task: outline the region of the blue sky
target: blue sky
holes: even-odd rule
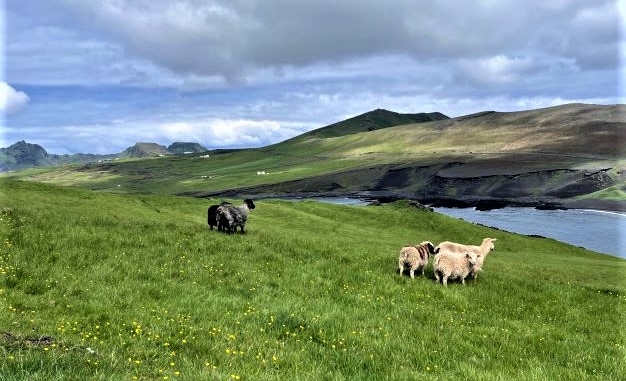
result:
[[[233,0],[98,0],[1,1],[4,36],[1,66],[5,69],[0,85],[3,130],[1,147],[22,139],[43,145],[51,153],[116,153],[139,141],[149,141],[167,145],[174,141],[197,141],[210,148],[264,146],[379,107],[401,112],[441,112],[453,117],[485,110],[512,111],[575,102],[607,104],[623,103],[622,79],[626,73],[626,6],[623,1],[530,0],[522,2],[485,0],[472,2],[399,0],[392,2],[353,1]]]

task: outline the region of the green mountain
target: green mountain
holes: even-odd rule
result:
[[[383,109],[377,109],[372,111],[314,130],[297,137],[299,139],[311,137],[324,138],[343,136],[363,132],[373,131],[399,125],[404,125],[414,123],[421,123],[449,119],[446,115],[438,112],[428,113],[403,114]]]
[[[171,154],[165,146],[160,145],[156,143],[150,143],[140,142],[128,148],[118,155],[121,157],[127,157],[142,158],[160,156],[170,155]]]
[[[448,119],[402,125],[332,137],[322,138],[318,134],[337,134],[338,123],[271,146],[254,149],[211,151],[210,157],[201,158],[195,156],[163,157],[156,160],[108,163],[104,166],[94,165],[61,171],[51,170],[44,173],[19,175],[33,180],[67,184],[111,191],[194,195],[204,197],[213,195],[294,196],[351,195],[370,197],[415,198],[423,201],[466,204],[487,203],[486,207],[499,204],[589,206],[626,210],[626,154],[623,150],[626,125],[622,116],[626,114],[626,105],[603,106],[580,104],[569,104],[560,106],[517,112],[486,112]],[[365,131],[372,126],[363,122]]]
[[[5,148],[0,148],[0,172],[19,170],[40,167],[50,167],[77,164],[83,164],[108,162],[116,159],[145,158],[190,153],[195,153],[207,151],[207,149],[198,143],[188,142],[176,142],[167,147],[154,143],[138,143],[128,148],[121,153],[104,155],[79,153],[70,155],[66,154],[62,155],[50,154],[40,145],[28,143],[23,140]]]
[[[4,171],[12,169],[20,169],[38,166],[48,166],[53,165],[54,160],[48,154],[44,148],[39,145],[27,143],[23,140],[5,148],[0,148],[0,171]]]
[[[177,154],[183,154],[198,153],[203,152],[209,150],[203,146],[198,143],[192,142],[175,142],[170,145],[166,148],[170,153]]]

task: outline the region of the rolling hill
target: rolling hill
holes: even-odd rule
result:
[[[318,129],[310,131],[295,138],[296,140],[305,139],[309,137],[328,138],[349,135],[362,132],[373,131],[395,126],[417,123],[423,123],[432,121],[449,119],[449,117],[439,112],[408,114],[403,114],[383,109],[377,109]]]
[[[528,205],[578,205],[580,197],[590,194],[597,207],[622,208],[625,174],[624,138],[626,134],[626,105],[603,106],[580,104],[570,104],[548,108],[516,112],[484,112],[455,118],[408,124],[351,133],[358,121],[383,115],[402,115],[380,110],[346,121],[343,127],[338,123],[275,145],[254,149],[212,152],[210,158],[190,155],[152,160],[69,167],[23,176],[33,180],[119,192],[165,193],[201,196],[222,195],[238,196],[349,195],[418,199],[432,202],[485,203],[516,203]],[[360,128],[369,130],[368,123]]]

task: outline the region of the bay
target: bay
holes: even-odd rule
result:
[[[594,251],[619,257],[626,258],[626,214],[618,212],[576,209],[560,210],[538,210],[533,208],[515,207],[509,207],[485,211],[479,211],[474,208],[442,208],[434,208],[437,212],[468,221],[499,228],[507,231],[529,235],[538,235],[554,239]]]

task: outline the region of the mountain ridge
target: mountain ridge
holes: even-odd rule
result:
[[[310,131],[294,138],[294,139],[312,137],[325,138],[343,136],[361,132],[368,132],[396,126],[417,123],[421,123],[449,119],[449,117],[440,112],[420,113],[400,113],[380,108],[374,110]]]
[[[156,157],[175,154],[197,153],[209,150],[197,142],[174,142],[167,147],[152,142],[139,142],[119,153],[102,155],[83,153],[67,155],[48,154],[43,147],[36,145],[42,149],[47,160],[22,157],[21,160],[14,156],[4,154],[0,156],[0,172],[11,170],[19,170],[34,167],[48,167],[67,164],[85,164],[103,161],[114,160],[118,158],[141,158]],[[305,139],[312,136],[321,138],[343,136],[366,131],[373,131],[404,124],[417,123],[449,119],[449,117],[439,112],[404,114],[380,108],[319,128],[297,136],[291,139]],[[6,151],[16,144],[2,149]],[[23,148],[19,151],[29,151]]]
[[[174,142],[168,147],[163,146],[156,143],[149,143],[139,142],[119,153],[113,154],[103,154],[79,153],[68,155],[49,154],[41,145],[21,140],[7,147],[0,148],[0,172],[25,169],[37,167],[51,167],[69,164],[85,164],[94,163],[119,159],[155,157],[161,156],[203,152],[209,150],[198,143],[192,142]]]
[[[196,156],[145,161],[124,161],[30,174],[16,174],[15,177],[117,192],[165,193],[203,197],[216,195],[266,197],[360,196],[364,197],[413,198],[420,200],[471,203],[482,202],[511,204],[519,200],[528,205],[561,204],[561,200],[588,197],[598,205],[597,200],[623,203],[626,198],[626,153],[623,148],[626,135],[626,105],[603,106],[582,104],[569,104],[541,109],[510,112],[485,112],[447,119],[387,127],[371,131],[363,130],[347,135],[322,138],[311,134],[290,139],[270,146],[237,150],[212,150],[209,158],[201,160]]]

